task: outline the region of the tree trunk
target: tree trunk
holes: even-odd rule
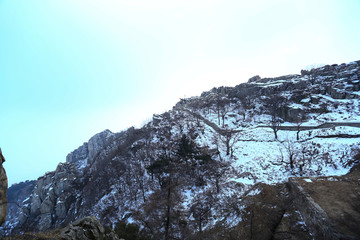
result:
[[[290,163],[290,167],[293,171],[294,167],[294,161],[293,156],[291,153],[289,157]]]
[[[171,203],[170,199],[171,197],[171,189],[170,182],[168,187],[167,202],[167,207],[166,216],[165,233],[165,240],[169,239],[169,235],[170,221],[170,215],[171,205],[170,207]]]
[[[275,138],[276,139],[278,139],[277,131],[278,131],[274,126],[273,130]]]
[[[297,139],[299,142],[299,138],[300,128],[298,128],[297,133]]]

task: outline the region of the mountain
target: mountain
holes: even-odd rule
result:
[[[118,133],[107,130],[97,134],[66,157],[66,162],[58,165],[55,171],[49,172],[34,182],[20,183],[9,188],[8,193],[15,204],[10,204],[8,217],[1,234],[45,231],[56,228],[62,228],[74,221],[89,216],[95,216],[105,226],[116,229],[116,226],[138,226],[138,232],[149,239],[292,239],[358,239],[360,234],[355,227],[344,227],[347,218],[351,217],[353,223],[360,223],[360,196],[357,184],[358,178],[356,167],[359,163],[360,123],[360,60],[346,64],[325,66],[309,70],[302,70],[300,75],[289,75],[273,78],[251,77],[248,82],[232,87],[213,88],[197,97],[182,99],[169,111],[159,115],[154,115],[152,120],[139,129],[133,127]],[[342,189],[344,194],[351,194],[348,199],[341,198],[331,189]],[[333,209],[323,202],[328,197],[329,202],[334,202]],[[342,212],[338,206],[342,202],[348,211]]]

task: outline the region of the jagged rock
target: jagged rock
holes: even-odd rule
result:
[[[59,201],[56,203],[55,211],[56,215],[59,219],[64,219],[66,217],[67,209],[65,202],[61,200],[57,200]]]
[[[66,240],[102,240],[113,239],[115,240],[119,238],[112,232],[108,234],[105,234],[105,229],[95,217],[86,217],[84,218],[76,221],[71,224],[62,230],[61,233],[62,238]]]
[[[72,186],[71,181],[62,179],[60,180],[57,181],[59,182],[55,182],[54,187],[54,192],[56,196],[60,196],[62,193],[66,192],[70,189],[71,189]]]
[[[7,191],[8,183],[6,173],[4,168],[3,167],[3,162],[5,162],[5,159],[2,154],[1,147],[0,149],[0,226],[5,222],[7,211]]]
[[[106,130],[93,136],[88,142],[89,143],[84,143],[84,144],[74,151],[67,155],[66,160],[66,162],[72,162],[76,164],[77,162],[87,160],[87,164],[92,164],[94,160],[94,159],[101,149],[102,149],[111,142],[114,138],[115,134],[113,133],[109,130]]]
[[[65,166],[69,166],[61,163],[57,166],[55,173],[54,178],[55,176],[55,181],[59,181],[59,180],[68,176],[69,174],[69,169]]]
[[[15,218],[13,217],[18,215],[18,219],[19,225],[22,225],[30,215],[30,208],[24,207],[25,206],[29,206],[31,201],[29,196],[30,196],[33,190],[35,185],[35,181],[26,181],[17,184],[13,184],[12,186],[8,188],[7,194],[8,202],[12,203],[7,205],[9,206],[8,207],[6,223],[8,223]],[[4,225],[5,233],[13,229],[8,229],[8,225]]]
[[[47,213],[42,214],[40,215],[40,219],[39,223],[38,228],[40,231],[49,230],[47,229],[51,228],[52,224],[52,214],[47,212]]]
[[[30,212],[30,213],[32,216],[36,216],[36,215],[40,214],[40,212],[41,200],[39,195],[35,193],[33,193],[31,197]]]
[[[86,159],[89,153],[88,150],[88,143],[84,143],[84,144],[72,152],[68,154],[66,158],[66,162],[75,162],[81,160]]]
[[[261,80],[261,77],[258,75],[251,77],[248,81],[248,83],[260,81],[258,80]]]
[[[55,203],[54,204],[55,198],[52,190],[51,192],[50,190],[49,194],[44,200],[41,204],[40,206],[40,210],[41,214],[53,212],[51,211],[54,209]]]

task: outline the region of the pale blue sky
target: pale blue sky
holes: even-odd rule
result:
[[[0,0],[0,107],[1,113],[0,144],[6,159],[5,165],[10,184],[39,177],[47,171],[55,170],[58,163],[65,161],[66,155],[95,134],[106,129],[118,131],[140,124],[154,113],[160,113],[171,108],[181,97],[196,95],[215,86],[234,86],[257,74],[267,77],[296,73],[310,64],[330,64],[360,60],[360,1],[356,0],[293,0],[255,0],[249,1],[231,0],[183,1],[152,0]]]

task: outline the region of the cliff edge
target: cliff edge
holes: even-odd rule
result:
[[[7,200],[6,195],[7,197],[7,191],[8,183],[6,173],[4,168],[3,167],[3,162],[5,162],[5,158],[3,157],[1,149],[0,150],[0,225],[1,225],[5,222],[7,211]]]

